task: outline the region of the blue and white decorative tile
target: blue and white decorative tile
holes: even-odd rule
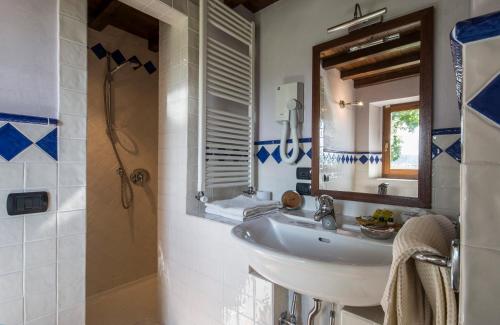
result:
[[[481,162],[498,164],[500,160],[500,151],[491,148],[498,148],[498,140],[500,136],[500,63],[499,57],[500,49],[500,10],[489,14],[462,21],[456,24],[451,36],[454,41],[460,43],[463,73],[463,97],[462,108],[463,114],[462,118],[463,132],[462,146],[463,152],[460,152],[460,161],[465,164]],[[457,154],[458,144],[448,150],[444,149],[450,154]]]
[[[139,67],[134,67],[134,70],[138,70],[141,66],[149,74],[154,74],[157,70],[156,65],[152,61],[148,61],[142,65],[142,61],[135,55],[133,55],[127,58],[120,49],[116,49],[112,52],[107,50],[102,43],[98,43],[89,48],[97,58],[100,60],[104,58],[109,54],[115,63],[115,64],[119,65],[124,63],[128,60],[132,60],[139,63]]]
[[[431,153],[432,159],[434,159],[438,156],[443,152],[443,150],[433,142],[431,146]]]
[[[53,161],[57,159],[57,131],[56,120],[52,119],[37,117],[2,113],[0,116],[1,121],[0,128],[0,157],[7,161],[39,161],[49,159]]]
[[[280,153],[280,147],[279,145],[272,151],[271,155],[278,164],[281,163],[282,159]]]
[[[113,60],[114,60],[117,65],[121,65],[121,64],[125,63],[126,59],[122,53],[119,49],[117,49],[111,53],[111,56]]]
[[[27,137],[33,142],[36,142],[42,138],[56,128],[56,126],[54,125],[49,125],[45,124],[45,125],[38,124],[16,123],[10,123],[17,129]]]
[[[270,154],[264,146],[261,146],[259,150],[258,150],[256,155],[258,159],[261,163],[265,163],[268,158],[269,158]]]
[[[98,43],[91,47],[91,51],[95,54],[98,59],[101,59],[106,57],[107,53],[106,49],[104,47],[101,43]]]
[[[496,126],[500,126],[500,73],[499,73],[487,83],[468,103],[468,106],[483,117],[488,121],[495,124]]]
[[[460,163],[461,161],[461,141],[459,140],[457,140],[445,150],[446,152],[447,153],[458,162]]]
[[[7,123],[0,128],[0,156],[9,161],[11,160],[20,153],[34,143],[13,126],[9,123]]]
[[[153,62],[149,61],[144,64],[145,71],[146,70],[149,74],[153,74],[157,69],[155,65],[154,66]]]
[[[283,159],[280,154],[280,140],[263,140],[261,141],[256,141],[255,143],[256,149],[255,147],[257,159],[263,164],[266,163],[273,162],[280,165]],[[309,164],[312,156],[311,145],[311,138],[299,138],[299,155],[296,161],[297,165],[298,164],[304,165],[303,161],[307,159]],[[290,138],[287,142],[288,150],[288,156],[291,156],[293,149],[291,149],[291,142]]]
[[[459,111],[461,111],[463,99],[463,52],[462,45],[457,41],[451,38],[450,43],[452,53],[453,65],[455,74],[456,88],[456,93]]]
[[[305,154],[302,148],[299,147],[299,152],[298,156],[296,160],[296,163],[300,162],[300,161],[304,156]],[[288,155],[290,158],[293,153],[293,149],[291,149],[288,153]]]
[[[498,60],[498,55],[500,48],[500,44],[498,39],[500,36],[500,12],[495,12],[489,14],[468,19],[457,23],[450,36],[451,40],[451,49],[454,60],[455,69],[457,77],[457,88],[462,95],[459,98],[459,105],[463,106],[471,100],[473,96],[478,93],[480,89],[484,88],[489,82],[500,70],[500,60]],[[467,89],[463,88],[466,77]]]
[[[461,128],[444,128],[442,129],[434,129],[432,132],[432,141],[431,152],[432,160],[446,159],[442,157],[452,158],[455,161],[459,163],[461,162],[461,154],[460,150],[457,150],[457,142],[460,147],[461,137]]]
[[[363,154],[362,153],[358,159],[362,164],[364,164],[368,162],[369,160],[369,158],[365,155]]]
[[[444,154],[455,161],[460,163],[461,157],[456,147],[456,141],[460,142],[460,138],[461,128],[446,128],[444,129],[437,129],[433,130],[432,145],[432,159],[438,158]],[[382,152],[353,152],[329,150],[325,149],[322,153],[321,160],[321,164],[338,165],[361,164],[376,165],[382,163]],[[279,150],[279,140],[264,140],[255,142],[256,148],[256,158],[263,164],[273,162],[280,165],[282,161]],[[306,158],[309,164],[312,158],[311,138],[300,139],[300,151],[297,163],[303,162]],[[293,152],[289,148],[288,157]],[[290,148],[290,139],[287,144]],[[450,146],[454,146],[448,150],[447,150]]]
[[[49,155],[55,160],[59,159],[58,158],[57,145],[57,128],[55,128],[42,138],[36,142],[36,145]]]

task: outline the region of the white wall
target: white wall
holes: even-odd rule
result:
[[[349,80],[345,81],[340,78],[340,72],[336,69],[326,70],[322,69],[321,72],[323,92],[321,110],[321,119],[323,123],[323,146],[325,151],[344,151],[351,152],[355,151],[356,111],[348,108],[341,108],[338,103],[342,100],[348,103],[355,99],[354,94],[353,81]],[[321,163],[321,175],[328,174],[329,178],[327,182],[320,180],[320,189],[333,190],[349,191],[353,189],[354,176],[355,168],[354,164]]]
[[[58,0],[1,0],[0,5],[0,42],[2,46],[0,53],[0,63],[1,67],[0,80],[0,113],[8,113],[57,118],[58,58],[58,37],[57,33],[58,23],[57,8]]]
[[[463,87],[462,148],[463,156],[461,170],[461,208],[460,225],[461,235],[460,242],[461,246],[460,303],[460,324],[495,324],[500,318],[500,310],[494,302],[500,295],[499,267],[500,269],[500,237],[498,233],[500,229],[500,154],[499,150],[500,128],[498,124],[500,101],[495,90],[490,91],[487,105],[497,108],[492,115],[485,114],[480,105],[471,104],[477,94],[487,89],[497,80],[500,67],[499,55],[500,51],[500,36],[476,40],[465,44],[462,50],[463,60]]]
[[[497,0],[471,0],[471,16],[473,17],[478,16],[492,12],[499,11],[500,9],[500,2]]]
[[[274,124],[272,106],[274,102],[274,87],[286,81],[305,81],[305,112],[304,137],[311,134],[311,89],[312,67],[312,46],[343,35],[343,33],[327,34],[325,29],[338,23],[352,18],[354,2],[323,0],[306,1],[296,0],[279,1],[256,14],[259,40],[259,88],[260,92],[259,109],[259,135],[260,139],[273,139],[277,136],[274,130]],[[366,12],[383,7],[388,7],[387,20],[430,6],[435,6],[435,63],[434,84],[435,88],[434,105],[434,128],[455,127],[459,125],[459,116],[456,108],[454,84],[449,81],[454,80],[449,43],[449,33],[456,22],[469,17],[469,0],[428,0],[424,1],[372,0],[360,1],[362,9]]]
[[[0,289],[0,323],[8,325],[36,324],[85,325],[85,174],[86,100],[86,1],[33,1],[2,1],[0,5],[0,24],[8,23],[0,29],[1,37],[8,35],[17,39],[14,43],[25,47],[25,52],[13,53],[21,59],[19,67],[12,67],[12,56],[6,61],[0,58],[0,80],[10,71],[19,72],[23,82],[10,84],[19,94],[12,98],[11,108],[15,108],[15,113],[56,116],[58,102],[61,114],[58,126],[58,159],[53,159],[33,145],[8,162],[0,158]],[[45,213],[23,215],[10,217],[6,215],[6,197],[8,193],[33,190],[49,191],[49,210]],[[21,123],[14,123],[14,126],[33,141],[40,139],[52,126]],[[45,108],[26,105],[22,94],[41,96],[37,98],[27,98],[33,102],[48,103]],[[11,50],[8,39],[2,39],[2,56]],[[60,54],[53,49],[47,52],[44,42],[60,48]],[[36,60],[40,74],[30,70]],[[33,35],[43,38],[34,40]],[[56,29],[58,18],[61,23]],[[55,64],[60,57],[60,65]]]
[[[343,32],[327,35],[326,28],[352,18],[355,1],[309,0],[283,0],[275,3],[256,14],[258,37],[259,116],[258,140],[270,140],[279,138],[279,131],[273,118],[274,90],[275,86],[284,82],[300,81],[304,82],[305,96],[305,110],[302,137],[311,137],[311,110],[312,46],[342,36]],[[470,0],[364,0],[359,2],[365,13],[384,7],[388,8],[387,20],[431,6],[435,7],[434,97],[434,129],[460,126],[460,117],[455,96],[455,81],[449,43],[449,34],[456,22],[470,17]],[[448,215],[459,216],[459,164],[446,154],[442,154],[433,160],[433,210]],[[294,189],[296,184],[295,173],[296,167],[272,162],[258,165],[258,188],[264,190],[272,190],[274,198],[279,198],[285,189]],[[366,215],[381,207],[396,210],[403,209],[399,207],[348,201],[338,202],[337,212],[341,214],[354,215]],[[439,142],[445,147],[457,139],[458,135],[445,135]],[[310,197],[306,199],[306,208],[314,209],[314,201]],[[310,166],[310,160],[302,159],[300,165]],[[323,315],[325,323],[328,316],[325,308]]]
[[[302,131],[303,137],[311,137],[311,104],[312,46],[340,36],[342,32],[331,34],[326,33],[327,28],[352,17],[354,2],[323,0],[306,1],[294,0],[277,2],[256,14],[256,18],[259,41],[259,62],[258,67],[259,83],[259,140],[279,139],[279,132],[273,117],[274,87],[284,82],[295,81],[304,81],[305,97],[305,116]],[[431,6],[435,6],[434,99],[434,128],[458,127],[460,118],[456,103],[455,86],[449,43],[449,33],[456,22],[469,17],[470,5],[469,0],[428,0],[424,1],[396,0],[366,0],[360,2],[362,9],[367,12],[384,7],[389,8],[386,20],[407,14]],[[259,188],[265,190],[272,190],[275,197],[280,197],[284,188],[295,188],[296,179],[290,175],[295,172],[295,167],[280,165],[272,169],[259,164]],[[452,191],[435,198],[447,206],[447,211],[458,215],[458,200],[452,199],[459,194],[455,187]],[[374,205],[347,202],[342,206],[350,213],[369,213]],[[281,170],[287,169],[288,179],[282,175],[278,180],[272,175],[285,174]],[[458,180],[458,164],[455,173]],[[314,204],[307,204],[313,208]]]

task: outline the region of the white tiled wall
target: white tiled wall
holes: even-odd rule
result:
[[[51,14],[60,18],[60,76],[53,81],[59,85],[60,102],[59,107],[59,163],[53,160],[33,145],[10,162],[0,162],[0,323],[6,325],[35,324],[84,324],[85,256],[85,162],[86,66],[86,1],[61,0],[59,11]],[[6,195],[11,192],[19,192],[33,190],[48,191],[50,196],[49,209],[46,213],[25,215],[10,217],[6,215]],[[17,123],[16,127],[32,138],[45,133],[48,126]],[[55,103],[59,98],[51,98]]]
[[[0,5],[0,26],[3,49],[0,54],[0,59],[2,71],[0,75],[0,110],[4,113],[20,114],[53,118],[57,116],[57,55],[58,38],[57,33],[57,0],[20,1],[16,0],[1,0]]]
[[[463,46],[464,67],[463,116],[463,163],[461,167],[461,276],[460,299],[460,324],[491,324],[498,323],[500,313],[495,302],[500,294],[500,283],[498,278],[500,263],[500,188],[499,184],[500,174],[500,157],[499,150],[500,126],[491,121],[472,109],[467,103],[490,81],[492,77],[500,73],[500,61],[492,59],[497,57],[500,50],[500,39],[499,36],[468,43]],[[489,104],[497,108],[499,104],[499,99],[497,95]],[[493,115],[498,116],[498,109]]]
[[[194,165],[189,164],[196,156],[196,135],[195,128],[197,116],[196,100],[197,96],[197,27],[198,7],[196,3],[189,1],[182,5],[180,1],[174,1],[174,6],[180,5],[179,9],[187,8],[188,18],[175,12],[155,13],[171,24],[160,24],[160,62],[159,66],[160,90],[159,167],[158,228],[158,250],[160,290],[160,308],[162,315],[162,324],[174,325],[195,324],[256,324],[263,325],[272,324],[273,310],[272,296],[273,289],[271,284],[248,274],[248,262],[243,251],[236,247],[230,236],[231,226],[205,219],[188,215],[185,206],[196,206],[197,202],[190,192],[196,179],[191,171]],[[143,10],[149,13],[150,7]]]
[[[316,0],[313,5],[306,1],[279,1],[255,14],[258,33],[259,53],[259,111],[258,140],[270,140],[279,139],[279,128],[273,116],[274,94],[274,87],[284,82],[300,81],[304,83],[304,123],[299,127],[303,137],[311,137],[311,88],[312,67],[311,62],[311,50],[314,45],[342,36],[342,32],[328,34],[325,28],[348,18],[347,12],[351,12],[353,4],[348,2],[325,0]],[[431,6],[435,7],[435,62],[434,83],[435,91],[433,112],[434,116],[434,128],[458,127],[460,116],[455,102],[453,66],[449,46],[449,34],[456,21],[469,17],[469,0],[415,1],[388,0],[384,2],[390,9],[385,19],[390,19]],[[450,157],[443,154],[432,163],[439,170],[451,167],[441,178],[442,182],[433,178],[433,210],[455,217],[459,214],[458,191],[459,164],[455,161],[447,161]],[[271,159],[270,165],[258,163],[258,189],[273,191],[274,198],[280,198],[285,190],[294,189],[297,182],[295,178],[295,167],[284,164],[275,164]],[[346,201],[339,203],[339,208],[354,215],[373,213],[377,205]],[[307,208],[315,209],[314,201],[307,200]],[[301,165],[306,165],[306,161],[310,163],[309,158],[305,157],[305,161],[301,161]],[[285,60],[281,59],[283,52],[289,53]],[[445,179],[445,174],[451,178],[449,184]]]

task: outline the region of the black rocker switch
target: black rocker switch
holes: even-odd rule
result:
[[[43,212],[47,211],[48,207],[48,192],[26,192],[24,193],[12,193],[8,195],[7,202],[7,209],[8,215],[15,215],[35,213]]]
[[[299,194],[304,195],[311,195],[311,184],[309,183],[296,183],[296,190]]]
[[[296,178],[300,180],[311,180],[311,168],[302,167],[298,167],[296,170]]]

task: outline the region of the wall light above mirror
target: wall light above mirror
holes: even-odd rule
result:
[[[312,187],[315,194],[328,194],[337,199],[361,201],[408,206],[431,207],[431,150],[433,59],[433,9],[429,8],[390,21],[377,23],[352,31],[347,35],[313,47],[313,174]]]
[[[354,107],[358,106],[361,107],[365,104],[363,102],[358,100],[354,100],[353,102],[347,102],[343,100],[340,100],[338,103],[339,107],[342,108],[350,107]]]

